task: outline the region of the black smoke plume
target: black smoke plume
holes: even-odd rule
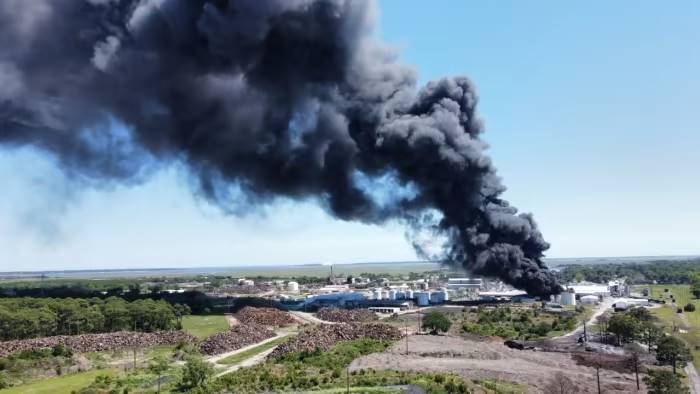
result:
[[[417,89],[414,71],[396,62],[395,55],[371,38],[374,4],[358,0],[7,0],[0,3],[0,144],[7,146],[32,146],[51,153],[65,172],[86,181],[106,182],[138,180],[153,163],[185,162],[201,194],[225,207],[241,204],[263,204],[278,198],[317,201],[337,218],[379,224],[391,220],[406,223],[411,233],[427,233],[445,240],[441,253],[434,256],[482,275],[497,277],[534,295],[549,295],[561,289],[541,259],[548,246],[530,215],[520,213],[499,197],[504,190],[480,138],[483,128],[476,111],[477,95],[471,82],[465,77],[446,78]],[[423,253],[419,238],[413,244]]]

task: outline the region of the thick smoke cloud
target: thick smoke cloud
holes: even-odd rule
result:
[[[154,163],[186,162],[200,193],[227,208],[234,197],[239,204],[263,204],[276,198],[315,199],[337,218],[380,224],[391,219],[406,223],[413,232],[429,232],[447,241],[438,257],[479,274],[495,276],[530,293],[544,295],[561,290],[541,259],[548,246],[530,215],[520,214],[500,197],[504,189],[479,137],[484,129],[475,109],[478,99],[473,84],[465,77],[446,78],[417,89],[414,71],[396,62],[394,55],[372,39],[373,4],[355,0],[3,0],[0,9],[0,145],[37,147],[51,153],[67,173],[95,182],[135,181]],[[367,185],[379,180],[385,187],[383,199]],[[423,252],[421,241],[415,240],[417,251]]]

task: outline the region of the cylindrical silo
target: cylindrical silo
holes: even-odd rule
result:
[[[425,292],[415,292],[414,295],[415,300],[417,305],[420,306],[428,306],[430,302],[429,297],[429,293]]]

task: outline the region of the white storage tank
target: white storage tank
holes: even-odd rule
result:
[[[389,292],[385,290],[381,292],[381,299],[389,299]]]
[[[443,294],[443,299],[444,301],[448,301],[449,300],[449,296],[448,289],[446,288],[442,288],[441,291]]]
[[[428,306],[430,302],[429,293],[425,292],[416,292],[413,294],[415,299],[418,306]]]
[[[412,299],[414,298],[414,294],[413,290],[407,290],[406,293],[406,299]]]
[[[299,290],[299,283],[297,282],[291,281],[287,283],[287,290],[291,292],[298,292]]]
[[[397,291],[392,289],[392,290],[389,291],[388,295],[388,299],[392,300],[396,300],[397,298]]]
[[[580,299],[580,303],[583,304],[591,305],[596,304],[599,302],[599,298],[597,296],[591,295],[585,295],[587,296],[582,296]]]
[[[560,296],[561,302],[560,300],[561,305],[576,305],[575,293],[572,291],[564,291]]]
[[[374,293],[374,299],[377,300],[381,300],[382,298],[382,293],[381,289],[375,289],[373,295]]]

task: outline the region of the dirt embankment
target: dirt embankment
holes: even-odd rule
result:
[[[453,372],[470,379],[498,379],[527,385],[530,393],[542,393],[557,373],[561,372],[575,383],[581,393],[597,393],[596,372],[595,368],[579,365],[572,358],[570,354],[529,351],[522,351],[508,348],[500,342],[466,340],[460,337],[444,336],[414,335],[408,338],[408,354],[406,354],[406,344],[404,340],[398,342],[384,353],[371,354],[354,360],[350,368],[355,370],[372,368],[378,370],[405,370],[431,372]],[[634,374],[600,369],[601,390],[606,393],[637,393]],[[642,384],[641,392],[645,392],[645,388]]]

